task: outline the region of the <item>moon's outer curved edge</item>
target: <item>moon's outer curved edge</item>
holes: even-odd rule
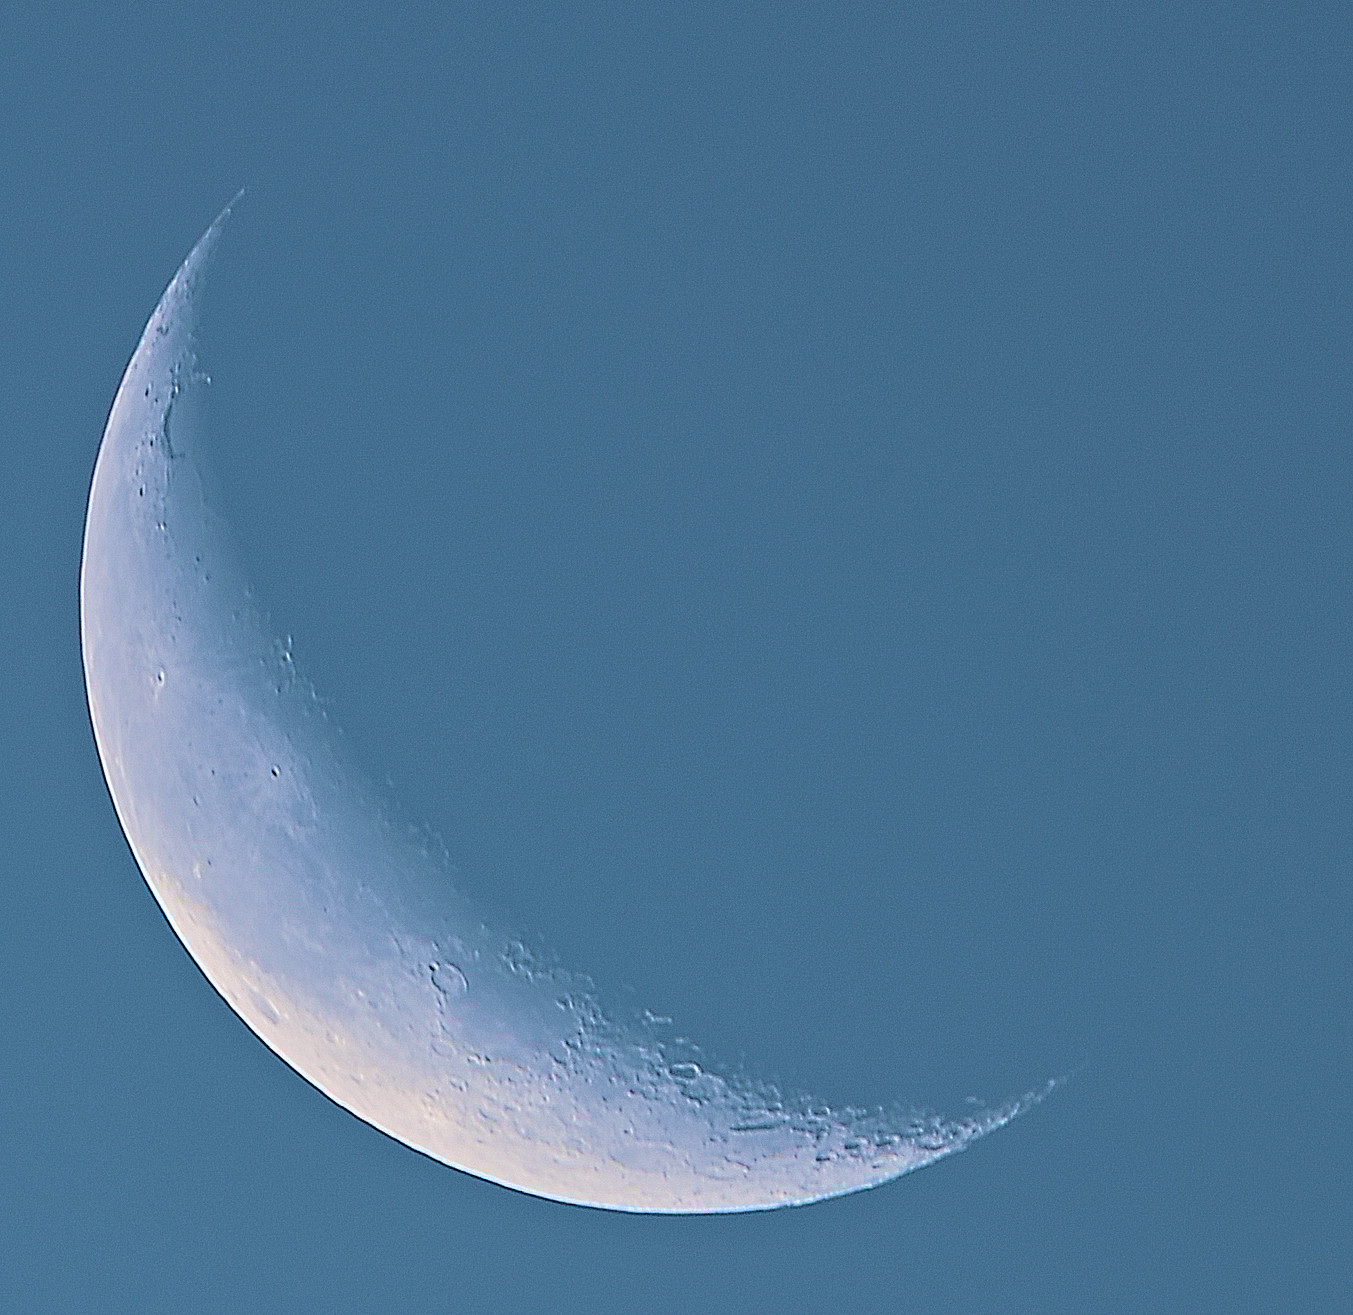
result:
[[[322,711],[251,599],[200,486],[202,376],[194,352],[197,292],[238,195],[214,221],[175,274],[148,322],[116,393],[91,486],[81,567],[81,637],[91,721],[109,792],[138,865],[173,929],[214,988],[271,1049],[332,1100],[397,1140],[452,1166],[516,1189],[568,1203],[634,1212],[711,1213],[773,1209],[863,1190],[964,1148],[1043,1098],[1057,1083],[955,1121],[902,1109],[833,1109],[727,1070],[703,1066],[696,1050],[673,1042],[650,1017],[615,1018],[599,1003],[589,981],[553,967],[481,921],[437,860],[397,826],[336,750]]]

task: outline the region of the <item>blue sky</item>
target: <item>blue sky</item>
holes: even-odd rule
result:
[[[1348,1303],[1347,1068],[1349,499],[1347,14],[1337,6],[1139,5],[1121,14],[1014,5],[876,7],[430,6],[276,11],[245,5],[15,12],[0,19],[2,333],[11,404],[0,540],[12,608],[0,639],[7,860],[0,1301],[17,1310],[1087,1311],[1337,1309]],[[241,183],[251,191],[220,282],[212,374],[225,430],[218,485],[259,592],[360,754],[445,841],[467,886],[516,913],[577,966],[634,991],[713,1049],[837,1100],[998,1098],[1079,1067],[1052,1101],[958,1157],[865,1195],[760,1217],[643,1220],[531,1200],[428,1162],[333,1107],[261,1046],[199,976],[142,885],[105,793],[82,696],[75,589],[84,501],[106,409],[145,318],[190,244]]]

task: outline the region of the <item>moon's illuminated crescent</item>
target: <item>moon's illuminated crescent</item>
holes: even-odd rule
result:
[[[774,1208],[864,1189],[936,1160],[1010,1120],[1040,1092],[956,1121],[883,1109],[831,1109],[711,1064],[671,1039],[653,1017],[608,1015],[587,981],[546,963],[482,922],[437,857],[393,820],[339,752],[324,714],[249,596],[201,490],[204,378],[193,354],[198,290],[228,211],[204,235],[172,280],[147,324],[118,389],[100,449],[89,500],[81,576],[82,648],[93,729],[111,795],[136,861],[174,930],[215,988],[270,1048],[333,1100],[391,1136],[453,1167],[546,1198],[631,1211],[716,1212]]]

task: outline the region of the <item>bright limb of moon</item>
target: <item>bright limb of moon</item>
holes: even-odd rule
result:
[[[112,800],[140,869],[178,937],[218,992],[271,1049],[330,1098],[380,1130],[446,1164],[501,1184],[560,1201],[645,1212],[726,1212],[804,1203],[876,1185],[956,1151],[1014,1117],[1043,1091],[954,1120],[902,1110],[831,1108],[712,1064],[650,1015],[608,1015],[588,981],[550,964],[482,921],[437,854],[399,823],[345,760],[321,709],[249,594],[203,492],[205,378],[194,355],[199,291],[229,209],[198,243],[159,300],[121,381],[101,444],[89,499],[81,578],[82,645],[92,725]]]

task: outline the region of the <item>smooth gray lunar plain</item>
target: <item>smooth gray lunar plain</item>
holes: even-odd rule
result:
[[[197,367],[195,336],[200,286],[229,209],[195,246],[152,314],[115,397],[91,485],[81,576],[82,643],[90,712],[108,786],[135,859],[174,930],[215,988],[269,1047],[334,1101],[393,1137],[459,1170],[550,1199],[630,1211],[717,1212],[774,1208],[864,1189],[934,1161],[1010,1120],[1042,1092],[953,1121],[901,1110],[832,1109],[714,1065],[651,1016],[607,1012],[590,984],[484,924],[432,848],[399,821],[345,761],[321,707],[251,598],[203,492],[205,377]]]

